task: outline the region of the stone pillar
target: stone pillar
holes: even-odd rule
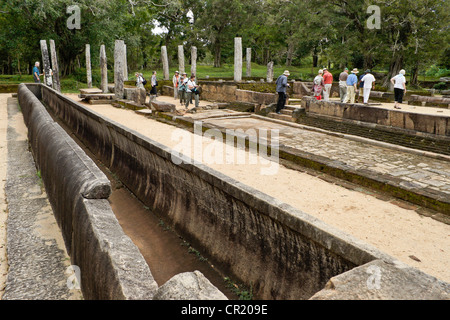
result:
[[[116,99],[124,99],[124,65],[123,67],[124,61],[124,40],[115,40],[114,61],[114,77],[115,95]]]
[[[246,75],[247,77],[251,77],[251,56],[252,52],[251,48],[247,48],[246,51]]]
[[[167,52],[167,48],[166,46],[162,46],[161,49],[161,56],[163,67],[163,74],[164,80],[169,80],[170,78],[169,69],[168,56]]]
[[[242,38],[240,37],[236,37],[235,40],[235,44],[234,63],[234,81],[241,81],[242,79]]]
[[[191,49],[191,74],[197,75],[196,69],[197,55],[197,48],[194,46],[192,46]],[[198,82],[198,79],[197,80]]]
[[[92,75],[91,64],[90,45],[88,44],[86,44],[86,50],[85,48],[86,58],[86,66],[87,80],[87,84],[88,88],[92,88]]]
[[[128,74],[127,57],[127,47],[125,43],[124,45],[124,80],[127,81],[128,81]]]
[[[179,45],[178,48],[178,54],[179,66],[179,70],[181,74],[185,72],[185,65],[184,54],[184,50],[183,45]]]
[[[273,82],[273,78],[274,74],[273,68],[274,62],[272,61],[270,61],[267,66],[267,82],[269,83]]]
[[[42,55],[42,66],[44,74],[44,84],[47,85],[47,78],[50,73],[50,62],[49,57],[47,44],[46,40],[40,40],[40,44]]]
[[[59,69],[57,57],[56,49],[54,40],[50,40],[50,44],[51,60],[53,75],[54,89],[60,92],[61,92],[60,80],[59,75]]]
[[[107,67],[107,59],[106,54],[105,45],[101,45],[100,48],[100,62],[101,78],[101,82],[100,89],[101,89],[103,93],[108,93],[108,86]]]

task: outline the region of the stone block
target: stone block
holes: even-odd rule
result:
[[[176,106],[173,104],[166,102],[156,100],[152,100],[151,103],[152,107],[154,107],[156,111],[165,112],[175,112],[176,110]]]
[[[188,272],[179,274],[173,277],[160,287],[153,298],[153,300],[228,300],[226,296],[221,292],[199,271],[195,271],[193,272]]]
[[[381,260],[375,260],[371,262],[331,278],[323,289],[310,298],[310,300],[450,300],[450,285],[424,273],[416,269],[400,263],[387,263]]]

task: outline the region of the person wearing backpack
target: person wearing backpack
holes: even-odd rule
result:
[[[185,74],[184,72],[180,77],[179,80],[178,89],[178,93],[180,100],[180,105],[183,106],[186,102],[186,86],[188,81],[186,72]]]

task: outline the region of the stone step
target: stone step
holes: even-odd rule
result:
[[[286,108],[284,109],[283,109],[280,111],[282,114],[292,116],[293,112],[294,111]]]
[[[300,106],[292,105],[286,105],[285,108],[287,110],[295,111],[298,110],[304,110],[304,108]]]
[[[275,119],[287,121],[291,122],[295,122],[294,121],[292,117],[293,116],[283,114],[279,114],[272,112],[268,114],[268,116]]]

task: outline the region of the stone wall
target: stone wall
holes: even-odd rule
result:
[[[374,124],[384,127],[391,127],[406,130],[413,133],[418,132],[440,137],[450,137],[450,117],[443,115],[434,115],[413,113],[401,110],[388,109],[384,108],[379,108],[375,106],[368,106],[360,104],[348,104],[337,102],[332,102],[318,101],[311,97],[303,97],[302,104],[308,114],[329,117],[336,119],[343,119],[358,122],[362,122]]]
[[[302,212],[202,165],[187,163],[175,164],[173,160],[181,160],[172,156],[172,150],[154,141],[103,117],[49,88],[42,87],[43,100],[48,106],[119,178],[140,200],[154,212],[171,222],[175,229],[197,247],[215,264],[220,264],[225,270],[252,287],[255,296],[264,299],[307,299],[322,288],[330,278],[375,259],[392,260],[392,258]]]
[[[85,299],[151,299],[156,292],[157,286],[144,259],[129,237],[125,235],[110,207],[107,199],[111,192],[109,181],[93,162],[52,118],[42,104],[33,93],[43,85],[30,85],[31,91],[23,84],[19,86],[18,98],[28,130],[28,136],[38,171],[39,170],[57,221],[73,264],[81,268],[81,288]],[[48,90],[43,96],[48,97]],[[57,92],[50,88],[51,92]]]

